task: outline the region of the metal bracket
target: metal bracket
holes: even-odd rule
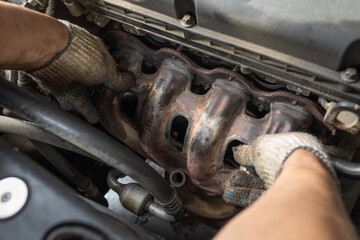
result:
[[[340,103],[331,102],[328,108],[324,118],[324,122],[327,123],[331,124],[342,130],[346,131],[350,133],[355,134],[359,132],[360,128],[360,106],[357,104],[355,104],[347,102],[338,102]]]

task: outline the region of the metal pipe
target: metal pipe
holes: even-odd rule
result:
[[[165,210],[159,205],[156,203],[152,201],[148,203],[146,207],[145,207],[148,212],[153,215],[165,221],[170,222],[176,222],[176,218],[172,215],[167,214]]]
[[[124,177],[124,175],[115,169],[111,169],[108,174],[107,177],[107,183],[110,189],[111,189],[116,192],[119,192],[123,184],[117,181],[118,178],[123,177]]]
[[[109,171],[107,178],[107,182],[109,187],[119,195],[119,199],[124,208],[125,208],[137,215],[142,216],[146,211],[153,215],[165,221],[171,222],[175,222],[176,218],[172,215],[168,214],[163,207],[153,201],[153,199],[146,190],[136,183],[123,184],[117,181],[117,179],[124,176],[124,175],[115,169]]]
[[[331,159],[334,167],[339,174],[339,175],[343,176],[347,178],[359,180],[360,178],[360,163],[349,162],[345,161],[333,156],[331,156]]]
[[[75,168],[54,148],[47,144],[32,140],[31,142],[38,151],[57,169],[69,180],[78,187],[79,191],[84,193],[88,197],[106,206],[108,205],[106,200],[99,190],[97,186],[93,184],[91,180],[85,177]]]
[[[34,141],[31,141],[34,146],[52,165],[56,168],[67,178],[74,184],[78,186],[79,188],[84,189],[88,188],[89,186],[89,179],[86,178],[76,169],[57,151],[52,147],[46,144],[39,142],[32,140]]]
[[[131,177],[152,194],[160,203],[169,214],[176,214],[180,212],[181,208],[181,203],[174,188],[169,185],[156,171],[145,163],[140,157],[123,145],[119,143],[109,136],[71,114],[61,110],[46,102],[26,92],[14,85],[3,80],[0,80],[0,105],[9,109],[28,120],[36,123],[40,127],[69,142],[100,159],[105,163],[117,169],[121,172]]]
[[[93,159],[97,160],[98,159],[70,143],[42,129],[35,124],[30,122],[0,115],[0,132],[5,133],[12,134],[20,136],[33,140],[46,143],[60,148],[68,150]]]

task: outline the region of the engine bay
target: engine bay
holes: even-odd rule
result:
[[[289,41],[297,35],[278,41],[271,35],[241,34],[233,29],[242,27],[242,21],[219,13],[235,6],[232,0],[217,9],[204,1],[114,1],[80,1],[48,2],[50,15],[77,23],[102,38],[118,67],[118,71],[132,76],[135,84],[126,91],[116,91],[107,83],[89,87],[89,98],[96,108],[99,123],[90,125],[75,111],[60,110],[61,104],[20,71],[6,70],[0,86],[0,104],[3,108],[0,123],[1,139],[18,152],[28,155],[33,161],[7,149],[6,145],[0,147],[3,155],[0,179],[10,176],[25,176],[31,193],[30,209],[24,212],[26,221],[44,206],[49,209],[48,225],[38,226],[40,232],[47,232],[41,239],[60,239],[70,229],[69,239],[80,235],[84,239],[199,239],[210,239],[229,219],[249,205],[246,201],[235,204],[223,198],[228,183],[239,169],[246,175],[255,174],[254,166],[242,166],[234,159],[232,147],[250,144],[258,137],[267,134],[297,132],[306,132],[315,135],[324,145],[331,158],[340,178],[342,195],[347,211],[352,214],[355,225],[359,227],[360,163],[360,99],[358,75],[353,71],[360,63],[349,51],[356,51],[358,43],[346,46],[334,43],[330,51],[313,56],[308,51],[321,44],[323,38],[318,33],[311,35],[314,41],[310,47],[307,40]],[[21,158],[25,166],[12,166],[14,161]],[[341,60],[332,58],[334,52],[342,52]],[[300,42],[307,50],[298,55]],[[358,36],[350,34],[345,36],[349,42]],[[262,26],[260,20],[245,26]],[[23,220],[17,221],[5,227],[18,226]],[[271,33],[283,33],[275,26]],[[59,202],[58,207],[50,204],[57,198]],[[84,197],[75,198],[73,190]],[[62,209],[72,214],[58,214]],[[302,27],[294,26],[292,34]],[[333,29],[329,36],[341,30]],[[245,7],[238,6],[239,14]],[[259,183],[259,188],[264,189],[263,183]],[[333,18],[342,19],[336,13]],[[57,197],[54,189],[60,189]],[[322,30],[332,28],[326,25]]]

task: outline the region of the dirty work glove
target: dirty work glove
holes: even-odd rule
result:
[[[228,203],[234,204],[242,207],[246,207],[250,205],[255,201],[262,195],[265,190],[264,183],[261,179],[254,174],[248,173],[250,171],[237,169],[231,175],[225,184],[225,190],[223,196],[224,201]]]
[[[117,72],[117,67],[115,62],[109,53],[101,39],[91,34],[84,29],[65,21],[59,20],[69,28],[70,35],[69,40],[65,48],[46,64],[40,68],[27,72],[39,85],[42,89],[55,96],[58,100],[61,106],[67,110],[71,108],[78,111],[85,117],[88,122],[93,123],[97,122],[98,118],[96,110],[89,99],[89,90],[83,86],[90,85],[96,85],[102,83],[111,88],[120,91],[127,89],[133,84],[132,76],[127,73],[121,73]]]
[[[233,148],[234,158],[241,165],[254,165],[256,172],[264,182],[267,189],[272,185],[280,173],[285,161],[295,150],[300,149],[308,150],[316,155],[327,167],[337,182],[336,173],[332,165],[326,152],[323,147],[315,137],[306,133],[285,133],[283,134],[271,134],[258,137],[251,145],[241,145]]]

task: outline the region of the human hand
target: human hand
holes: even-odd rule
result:
[[[289,156],[297,149],[302,149],[307,150],[315,154],[327,167],[335,179],[337,179],[335,171],[327,154],[320,142],[312,135],[305,133],[296,132],[294,133],[274,134],[264,135],[259,137],[250,145],[241,145],[233,148],[234,158],[241,165],[253,165],[260,178],[264,181],[266,189],[267,189],[273,184],[280,173],[284,163]]]
[[[62,107],[67,110],[74,109],[83,115],[89,123],[94,123],[98,121],[97,111],[89,99],[89,89],[85,86],[96,85],[102,83],[108,87],[120,91],[130,88],[133,84],[133,80],[131,75],[127,73],[121,73],[117,71],[117,66],[114,60],[109,53],[101,39],[91,34],[84,29],[65,21],[61,21],[69,28],[70,34],[69,41],[65,48],[46,64],[38,69],[27,72],[39,85],[42,89],[56,97]]]
[[[246,207],[250,205],[260,197],[261,197],[265,190],[264,183],[261,179],[254,174],[251,173],[245,169],[241,170],[242,169],[235,169],[225,184],[225,190],[223,196],[224,201],[228,203],[234,204],[242,207]]]

